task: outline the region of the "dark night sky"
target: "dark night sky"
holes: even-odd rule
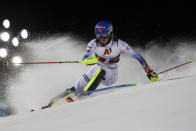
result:
[[[30,2],[25,5],[20,4],[20,6],[18,7],[1,8],[0,13],[0,18],[1,22],[4,18],[8,18],[12,23],[12,30],[18,31],[21,28],[28,28],[33,36],[37,36],[40,34],[46,34],[63,33],[72,32],[82,37],[87,40],[93,39],[94,30],[94,26],[98,21],[103,20],[108,20],[112,22],[114,26],[114,30],[115,34],[119,36],[119,38],[129,41],[137,41],[143,43],[147,42],[154,39],[161,39],[166,40],[172,37],[179,37],[194,38],[196,35],[196,19],[195,21],[196,14],[191,7],[189,7],[183,4],[175,3],[171,4],[171,3],[160,6],[149,3],[145,5],[146,3],[136,5],[132,4],[123,8],[123,6],[114,6],[111,8],[106,8],[107,6],[103,8],[99,6],[83,7],[83,6],[72,8],[67,5],[57,4],[53,5],[52,3],[48,4],[35,4]]]

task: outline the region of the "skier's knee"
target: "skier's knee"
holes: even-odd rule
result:
[[[103,69],[98,69],[93,76],[90,81],[89,81],[84,89],[84,91],[86,91],[95,90],[98,86],[102,80],[103,80],[106,73]]]

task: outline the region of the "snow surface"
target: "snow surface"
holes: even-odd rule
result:
[[[160,76],[160,81],[153,83],[148,80],[140,64],[135,60],[126,55],[122,55],[120,63],[119,74],[119,81],[114,85],[136,82],[137,86],[96,93],[83,100],[76,101],[72,103],[66,103],[56,107],[43,110],[38,110],[34,112],[29,112],[30,109],[36,109],[48,103],[50,99],[66,89],[72,86],[89,67],[79,64],[37,65],[29,66],[19,75],[17,79],[10,80],[10,87],[8,93],[8,100],[14,108],[16,112],[14,115],[0,118],[0,130],[3,131],[59,131],[65,130],[74,131],[120,131],[118,130],[127,131],[196,131],[196,94],[196,88],[195,84],[196,78],[196,71],[195,64],[190,64],[175,70],[171,71]],[[58,37],[36,40],[26,43],[34,53],[34,61],[48,61],[80,59],[85,49],[85,42],[68,36],[63,37]],[[185,43],[180,43],[175,50],[168,47],[160,48],[157,46],[152,46],[146,50],[137,49],[145,58],[151,67],[158,72],[182,63],[192,59],[194,62],[196,58],[196,46]],[[153,51],[159,49],[158,53]],[[105,87],[102,84],[99,88]]]

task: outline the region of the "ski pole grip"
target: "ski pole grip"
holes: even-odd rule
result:
[[[99,60],[95,57],[89,57],[84,60],[82,61],[79,61],[79,63],[83,63],[87,65],[94,64],[96,64],[98,61]]]

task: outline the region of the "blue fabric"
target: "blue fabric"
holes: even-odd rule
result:
[[[147,67],[149,67],[147,63],[143,57],[138,53],[137,53],[134,55],[132,56],[139,61],[145,69]],[[144,66],[145,64],[145,67]]]
[[[83,60],[91,56],[89,53],[85,53],[82,58],[82,60]]]

